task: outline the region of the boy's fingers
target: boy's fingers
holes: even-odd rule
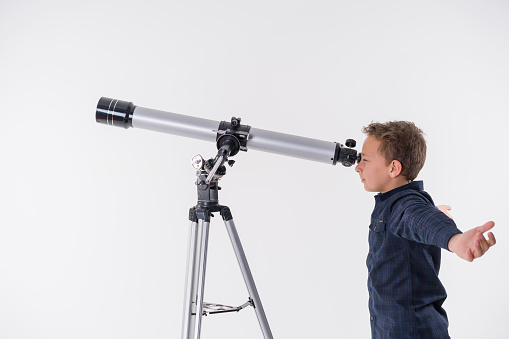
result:
[[[495,224],[493,221],[488,221],[483,225],[478,227],[478,231],[482,233],[483,233],[493,228]]]
[[[474,258],[478,258],[482,256],[484,253],[484,252],[481,246],[480,239],[476,239],[474,243],[475,243],[475,248],[473,254]]]
[[[472,262],[474,258],[472,251],[469,247],[466,252],[466,255],[465,260],[470,261],[468,262]]]
[[[480,233],[478,239],[481,247],[484,254],[488,250],[490,246],[489,244],[484,237]]]
[[[494,234],[491,232],[489,232],[488,235],[488,243],[490,246],[494,246],[496,244],[496,240]]]

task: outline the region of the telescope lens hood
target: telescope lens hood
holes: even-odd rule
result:
[[[127,128],[132,127],[132,118],[134,111],[136,107],[132,102],[128,102],[104,97],[101,97],[97,105],[96,114],[96,122],[114,126]]]

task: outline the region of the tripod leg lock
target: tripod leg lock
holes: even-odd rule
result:
[[[222,216],[224,221],[228,221],[233,219],[231,211],[230,211],[229,207],[226,206],[222,206],[220,212],[221,216]]]
[[[189,220],[192,222],[196,222],[200,219],[206,222],[210,222],[210,218],[212,214],[210,210],[205,208],[201,208],[192,207],[189,211]]]
[[[192,222],[197,222],[198,219],[195,212],[195,207],[193,207],[189,209],[189,220]]]

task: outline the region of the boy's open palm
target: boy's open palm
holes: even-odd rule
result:
[[[449,250],[457,254],[461,258],[471,262],[485,254],[491,246],[495,246],[496,242],[493,232],[488,232],[488,240],[484,237],[483,233],[488,231],[493,228],[495,224],[492,220],[483,225],[472,229],[462,234],[455,234],[449,241]]]

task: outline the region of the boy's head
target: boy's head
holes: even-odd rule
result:
[[[366,190],[372,192],[386,192],[414,180],[425,163],[426,153],[426,142],[423,136],[423,132],[411,122],[401,121],[393,121],[384,123],[372,123],[361,130],[368,136],[365,141],[362,150],[362,161],[356,166],[356,170],[359,174]]]

